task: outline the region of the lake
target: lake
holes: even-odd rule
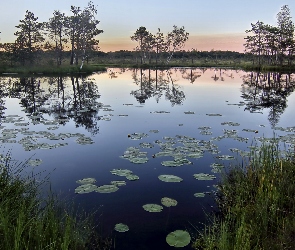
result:
[[[166,235],[175,230],[187,230],[193,240],[206,221],[206,214],[216,211],[214,200],[215,186],[219,180],[223,169],[235,165],[241,165],[243,160],[247,160],[250,149],[260,145],[264,141],[270,141],[274,136],[279,139],[283,150],[294,150],[295,134],[295,118],[294,114],[295,100],[295,74],[264,73],[246,72],[238,70],[207,68],[175,68],[168,70],[150,70],[110,68],[106,72],[98,73],[85,77],[47,77],[40,75],[32,77],[19,77],[6,75],[0,78],[1,141],[3,154],[11,149],[13,159],[20,161],[30,160],[28,164],[27,173],[35,173],[40,180],[49,174],[52,190],[63,197],[74,198],[75,204],[87,211],[98,210],[97,222],[99,230],[114,239],[116,249],[174,249],[166,243]],[[161,212],[148,212],[142,207],[147,204],[162,205]],[[125,224],[130,228],[128,232],[118,232],[113,229],[118,222]],[[177,201],[177,205],[168,207],[160,202],[165,196]],[[110,186],[112,181],[125,181]],[[89,180],[84,178],[95,178],[96,182]],[[100,186],[99,192],[94,191]]]

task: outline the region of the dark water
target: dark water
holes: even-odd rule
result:
[[[173,69],[169,71],[109,69],[107,73],[97,73],[85,78],[57,77],[53,78],[43,77],[26,78],[6,77],[0,78],[1,90],[1,139],[3,152],[11,148],[13,158],[22,161],[30,158],[42,160],[42,164],[35,167],[28,166],[28,172],[32,171],[41,173],[39,179],[49,173],[53,191],[68,197],[74,197],[75,203],[87,211],[98,209],[97,222],[100,230],[113,237],[116,249],[173,249],[166,242],[166,235],[175,230],[187,230],[194,239],[206,219],[205,215],[214,211],[214,186],[218,181],[221,174],[212,172],[211,163],[221,163],[226,166],[241,164],[242,160],[240,153],[229,151],[230,147],[245,151],[250,151],[249,146],[261,144],[259,137],[272,138],[282,136],[281,140],[288,148],[294,146],[295,117],[293,114],[295,105],[294,84],[294,75],[271,73],[260,74],[248,72],[219,69]],[[172,137],[175,143],[174,148],[183,146],[181,138],[188,138],[198,140],[199,145],[211,145],[217,151],[212,151],[203,148],[203,157],[197,159],[186,157],[192,163],[176,167],[163,166],[161,162],[174,159],[170,157],[151,157],[162,150],[158,141],[168,142]],[[97,186],[108,184],[115,180],[126,180],[128,185],[120,187],[117,192],[104,194],[95,192],[84,194],[75,194],[75,189],[79,186],[75,181],[89,177],[95,178]],[[125,159],[120,158],[128,147],[138,147],[141,142],[153,143],[154,148],[140,148],[140,151],[147,152],[148,162],[143,164],[135,164]],[[177,206],[163,209],[161,213],[149,213],[142,208],[143,204],[154,203],[160,205],[162,197],[169,197],[178,201]],[[139,180],[129,181],[124,177],[112,175],[109,171],[116,168],[129,169],[139,176]],[[184,181],[177,183],[167,183],[159,180],[158,175],[169,174],[181,177]],[[201,181],[194,179],[192,175],[199,173],[214,174],[217,178],[213,180]],[[113,230],[116,223],[128,224],[130,231],[121,234]],[[77,140],[82,134],[94,143],[84,145],[78,144]],[[139,140],[133,140],[128,135],[145,132],[146,136]],[[235,156],[233,160],[221,160],[216,157],[223,155]],[[205,198],[196,198],[193,193],[205,192]],[[48,145],[39,143],[47,143],[53,147],[48,150]],[[27,138],[27,142],[22,142],[21,138]],[[14,137],[9,129],[14,129]],[[211,127],[204,130],[199,127]],[[56,124],[48,122],[57,121]]]

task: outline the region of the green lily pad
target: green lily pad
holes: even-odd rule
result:
[[[138,176],[133,174],[128,174],[130,175],[126,175],[126,178],[131,181],[134,181],[139,179],[139,177]]]
[[[202,193],[195,193],[194,196],[198,198],[200,198],[205,197],[205,193],[201,192]]]
[[[96,182],[96,179],[94,178],[82,178],[84,179],[77,180],[76,183],[81,184],[92,184]]]
[[[148,132],[153,133],[159,133],[159,130],[151,130]]]
[[[111,181],[111,184],[114,185],[118,186],[122,186],[126,185],[126,181],[121,180],[119,181]]]
[[[121,223],[117,224],[116,224],[114,229],[118,232],[125,232],[129,231],[129,227],[125,224]]]
[[[148,162],[148,158],[146,157],[142,158],[144,157],[131,157],[130,159],[129,157],[129,161],[132,163],[137,164],[143,164],[147,162]]]
[[[113,175],[121,176],[125,176],[129,175],[133,173],[131,170],[125,169],[114,169],[110,171]]]
[[[210,114],[205,114],[208,116],[223,116],[221,114],[209,113]]]
[[[162,175],[158,176],[159,179],[164,182],[181,182],[183,179],[177,176],[173,175]]]
[[[171,246],[176,247],[182,247],[186,246],[190,243],[191,239],[191,238],[188,232],[183,230],[176,230],[176,231],[169,233],[166,238],[166,242]]]
[[[151,143],[143,142],[138,145],[142,148],[152,148],[155,146]]]
[[[79,186],[75,189],[75,193],[82,194],[89,193],[95,191],[96,191],[97,187],[96,185],[89,183],[88,184],[84,184]]]
[[[226,155],[219,155],[221,156],[217,156],[215,157],[221,160],[232,160],[236,158],[234,156]]]
[[[115,192],[120,189],[115,185],[111,185],[113,184],[109,185],[106,185],[98,186],[95,191],[101,193],[110,193]]]
[[[164,209],[163,208],[161,205],[155,204],[145,204],[147,205],[143,205],[144,210],[148,211],[149,212],[160,212]]]
[[[178,202],[174,199],[166,197],[164,197],[161,199],[161,203],[165,206],[167,207],[176,206]]]
[[[36,159],[34,160],[32,159],[28,161],[28,164],[31,166],[36,167],[34,166],[39,166],[42,162],[42,160],[40,159]]]
[[[198,173],[200,174],[195,174],[193,175],[195,179],[200,180],[212,180],[216,178],[214,175],[207,174],[203,173]]]
[[[77,138],[76,142],[81,145],[93,144],[94,142],[90,137],[86,137],[85,136]]]
[[[183,164],[179,162],[175,161],[163,161],[162,160],[161,165],[169,167],[173,167],[182,166]]]

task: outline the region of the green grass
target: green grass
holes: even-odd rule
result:
[[[248,250],[263,249],[267,250],[272,249],[295,249],[295,163],[290,159],[285,159],[281,158],[276,146],[272,145],[263,145],[258,153],[253,154],[249,164],[245,168],[237,167],[233,167],[224,175],[218,188],[217,202],[220,210],[220,214],[211,219],[211,225],[207,226],[198,236],[197,240],[193,244],[193,249],[221,249],[219,250],[237,249]]]
[[[0,155],[0,249],[7,250],[7,249],[22,250],[44,249],[57,250],[94,249],[110,249],[111,243],[110,239],[104,239],[96,233],[93,221],[95,213],[89,214],[76,213],[68,206],[64,205],[63,201],[59,201],[56,196],[50,193],[47,198],[41,198],[40,188],[45,184],[45,181],[38,183],[34,177],[22,177],[26,164],[16,164],[10,158],[10,153],[5,156]]]
[[[100,71],[105,71],[106,67],[102,65],[92,64],[88,64],[90,65],[84,65],[82,69],[80,71],[80,66],[72,65],[64,65],[59,67],[55,66],[44,65],[40,66],[29,66],[19,67],[21,66],[15,67],[0,67],[0,73],[17,73],[23,75],[37,75],[41,74],[48,75],[64,75],[85,74],[92,74],[93,72]]]

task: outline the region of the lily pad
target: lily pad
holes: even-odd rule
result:
[[[96,179],[94,178],[82,178],[84,179],[77,180],[76,183],[81,184],[92,184],[96,182]]]
[[[158,176],[159,180],[163,181],[164,182],[179,182],[183,181],[183,179],[177,176],[173,175],[162,175]]]
[[[125,232],[129,231],[129,227],[125,224],[121,223],[117,224],[116,224],[114,229],[118,232]]]
[[[128,174],[130,175],[126,175],[126,178],[131,181],[134,181],[139,179],[139,177],[138,176],[133,174]]]
[[[183,164],[179,162],[175,161],[163,161],[162,160],[161,165],[169,167],[173,167],[182,166]]]
[[[191,238],[188,232],[183,230],[176,230],[176,231],[169,233],[166,238],[166,242],[171,246],[176,247],[182,247],[186,246],[190,243],[191,239]]]
[[[148,211],[149,212],[160,212],[164,209],[163,208],[161,205],[155,204],[145,204],[147,205],[143,205],[144,210]]]
[[[116,185],[112,185],[113,184],[109,185],[104,185],[97,187],[95,191],[101,193],[110,193],[115,192],[119,189]]]
[[[200,180],[212,180],[216,178],[214,175],[207,174],[203,173],[198,173],[200,174],[195,174],[193,175],[195,179]]]
[[[230,155],[219,155],[221,156],[216,156],[218,159],[223,160],[231,160],[235,159],[235,157]]]
[[[146,157],[142,158],[144,157],[132,157],[134,158],[129,158],[129,160],[131,163],[138,164],[143,164],[147,162],[148,162],[148,158]]]
[[[111,181],[111,184],[114,185],[118,186],[122,186],[126,185],[126,181],[121,180],[119,181]]]
[[[121,176],[125,176],[129,175],[133,173],[131,170],[125,169],[114,169],[110,171],[113,175]]]
[[[205,115],[209,116],[223,116],[221,114],[213,113],[210,113]]]
[[[205,193],[201,192],[202,193],[195,193],[194,196],[198,198],[200,198],[205,197]]]
[[[28,161],[28,164],[31,166],[36,167],[34,166],[39,166],[42,162],[42,160],[40,159],[36,159],[34,160],[32,159]]]
[[[82,194],[89,193],[95,191],[96,191],[97,187],[96,185],[89,183],[88,184],[84,184],[79,186],[75,189],[75,193]]]
[[[161,199],[161,203],[165,206],[167,207],[176,206],[178,202],[174,199],[166,197],[164,197]]]

